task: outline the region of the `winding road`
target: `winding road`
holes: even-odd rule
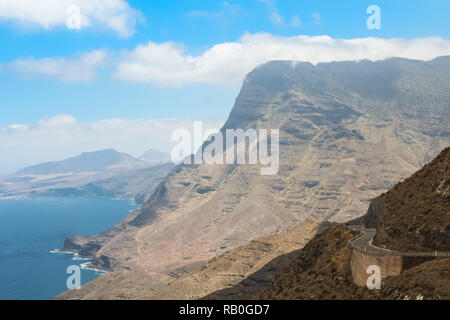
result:
[[[389,255],[410,256],[433,257],[431,256],[440,257],[450,257],[450,253],[446,252],[436,252],[438,251],[430,252],[400,252],[378,247],[371,244],[376,232],[376,229],[372,229],[366,228],[362,225],[348,225],[347,227],[354,231],[362,232],[362,234],[350,242],[351,246],[357,249],[372,253],[384,254]]]
[[[366,228],[362,225],[352,225],[348,226],[351,230],[361,232],[362,234],[350,242],[353,247],[365,251],[375,253],[397,254],[401,255],[401,253],[390,250],[377,247],[372,245],[372,241],[376,233],[376,229],[370,229]]]

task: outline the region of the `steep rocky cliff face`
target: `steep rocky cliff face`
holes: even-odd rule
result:
[[[223,129],[254,128],[280,129],[280,168],[277,175],[261,176],[257,165],[179,165],[171,171],[142,208],[132,213],[120,224],[98,236],[69,238],[66,242],[67,248],[85,253],[93,258],[96,266],[117,270],[123,268],[148,272],[159,272],[206,260],[244,244],[255,238],[287,230],[307,217],[342,222],[359,216],[365,213],[371,200],[418,169],[450,143],[450,57],[444,57],[429,62],[394,59],[378,62],[363,61],[320,64],[316,66],[306,63],[275,61],[258,67],[247,76],[230,116]]]

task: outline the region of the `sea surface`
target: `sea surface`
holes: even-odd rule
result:
[[[50,299],[58,294],[67,290],[66,282],[70,274],[66,273],[68,267],[72,265],[80,266],[90,261],[82,260],[71,254],[58,253],[53,250],[63,248],[64,239],[68,236],[73,234],[92,235],[102,232],[118,223],[132,210],[138,206],[127,200],[115,200],[103,198],[39,198],[22,200],[0,200],[0,299],[14,300],[19,299],[36,299],[43,300]],[[81,283],[83,284],[93,280],[104,273],[100,271],[81,268]]]

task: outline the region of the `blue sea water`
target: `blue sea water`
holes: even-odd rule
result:
[[[39,198],[22,200],[0,200],[0,299],[50,299],[58,294],[67,290],[66,285],[67,278],[71,275],[66,273],[67,267],[71,265],[81,266],[87,260],[77,260],[73,255],[60,253],[51,253],[52,250],[62,248],[64,240],[67,236],[75,234],[90,235],[99,233],[111,227],[119,222],[132,210],[138,208],[129,200],[114,200],[103,198]],[[81,284],[86,283],[100,276],[101,272],[93,270],[81,269]]]

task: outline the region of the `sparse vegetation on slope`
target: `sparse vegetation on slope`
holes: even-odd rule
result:
[[[380,222],[374,240],[374,244],[400,251],[450,251],[450,146],[440,153],[433,161],[404,181],[398,184],[380,197],[384,204]]]
[[[273,283],[255,297],[261,299],[281,299],[286,300],[294,299],[298,300],[311,299],[352,299],[357,298],[357,293],[362,290],[353,283],[350,267],[350,262],[351,250],[347,243],[358,234],[341,225],[334,225],[322,234],[317,236],[306,245],[296,260],[289,265],[286,269],[277,276]]]
[[[381,290],[369,290],[364,287],[358,287],[353,282],[350,266],[351,250],[348,242],[355,234],[341,224],[331,228],[308,243],[295,261],[279,275],[271,285],[259,294],[256,298],[269,299],[450,299],[450,259],[441,259],[428,261],[402,271],[401,275],[384,278]],[[450,252],[450,240],[449,227],[450,213],[448,187],[450,175],[450,148],[446,148],[433,161],[404,181],[373,201],[366,216],[356,220],[352,223],[364,223],[368,227],[378,227],[375,245],[386,244],[391,248],[400,251],[425,251],[433,249]]]
[[[316,234],[324,231],[330,224],[308,219],[286,232],[259,238],[224,254],[196,266],[194,265],[181,269],[168,271],[162,274],[151,274],[135,271],[124,271],[112,272],[83,286],[80,290],[74,290],[61,294],[57,299],[197,299],[201,298],[210,299],[225,299],[234,298],[248,299],[270,284],[276,274],[284,269],[299,254],[299,250]]]

